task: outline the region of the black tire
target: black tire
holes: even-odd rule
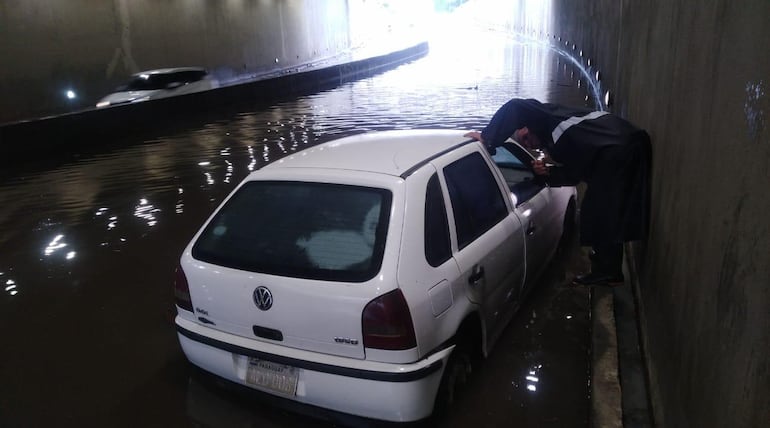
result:
[[[450,356],[443,374],[436,398],[434,409],[434,415],[440,415],[446,412],[457,400],[466,385],[473,370],[474,362],[471,344],[467,337],[463,337],[457,343],[455,348]]]

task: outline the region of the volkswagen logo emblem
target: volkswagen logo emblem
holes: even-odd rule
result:
[[[269,289],[263,286],[259,286],[254,290],[253,294],[253,298],[255,303],[258,308],[264,311],[270,309],[273,303],[273,298],[272,294]]]

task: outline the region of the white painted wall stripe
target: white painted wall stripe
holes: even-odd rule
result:
[[[586,120],[592,120],[610,113],[609,112],[603,111],[595,111],[581,117],[571,117],[563,121],[553,130],[552,135],[552,139],[555,145],[558,140],[569,128],[582,122]]]

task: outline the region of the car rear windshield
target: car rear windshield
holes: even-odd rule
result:
[[[335,281],[360,282],[370,279],[379,272],[383,255],[392,194],[385,189],[321,183],[272,181],[251,181],[242,186],[212,219],[193,246],[192,256],[199,260],[232,268],[275,275]]]

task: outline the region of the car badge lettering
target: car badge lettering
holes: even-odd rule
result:
[[[337,343],[355,345],[356,345],[360,342],[356,339],[354,339],[342,337],[334,337],[334,341]]]
[[[263,286],[259,286],[254,290],[253,294],[253,298],[256,305],[259,309],[265,311],[269,310],[272,306],[273,302],[273,298],[272,294],[269,289]]]

